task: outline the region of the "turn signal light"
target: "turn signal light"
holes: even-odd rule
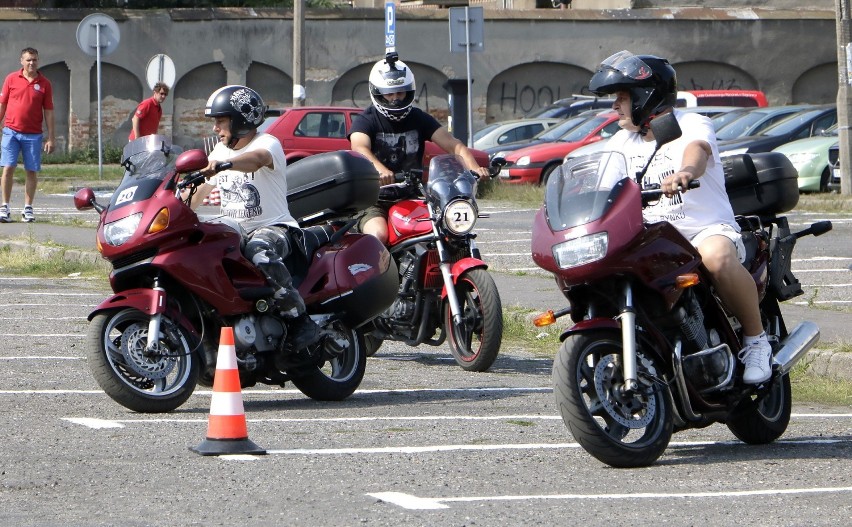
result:
[[[690,273],[688,274],[680,275],[675,278],[675,287],[679,289],[683,289],[691,287],[701,283],[698,275],[694,273]]]
[[[553,310],[548,310],[548,311],[537,316],[533,320],[534,326],[538,327],[542,327],[554,324],[556,320]]]
[[[167,208],[162,208],[158,213],[154,219],[149,227],[147,232],[150,234],[158,233],[164,230],[168,227],[169,221],[169,212]]]

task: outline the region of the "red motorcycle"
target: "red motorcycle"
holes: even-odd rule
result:
[[[390,204],[388,217],[389,249],[399,271],[397,299],[390,308],[373,320],[374,328],[368,336],[369,355],[374,354],[384,340],[397,340],[412,346],[423,344],[437,346],[448,340],[451,352],[460,367],[469,371],[485,372],[495,361],[501,346],[503,326],[501,301],[496,286],[476,245],[473,230],[477,219],[481,217],[476,201],[478,175],[465,169],[462,159],[446,153],[430,159],[428,181],[424,187],[422,170],[412,170],[395,175],[398,184],[382,187],[378,201]]]
[[[395,300],[398,271],[386,248],[372,236],[347,233],[354,222],[339,222],[305,229],[300,250],[286,262],[311,316],[321,328],[322,337],[316,345],[296,350],[288,343],[289,320],[270,303],[273,291],[262,274],[240,251],[245,239],[239,224],[217,216],[204,222],[181,196],[184,188],[190,196],[204,179],[198,171],[207,166],[207,157],[201,149],[182,152],[162,136],[147,136],[129,143],[122,152],[125,175],[107,207],[96,202],[92,189],[82,189],[73,197],[78,210],[94,208],[101,214],[96,238],[99,251],[113,266],[109,280],[114,293],[92,311],[86,345],[89,366],[100,387],[116,402],[136,412],[169,412],[185,402],[198,384],[212,386],[220,328],[232,326],[242,387],[261,383],[283,386],[288,380],[311,399],[340,401],[353,393],[364,377],[366,358],[363,326]],[[341,182],[358,185],[357,193],[327,177],[324,187],[296,188],[313,203],[335,204],[336,210],[325,209],[323,214],[345,217],[373,202],[378,194],[378,178],[369,161],[352,152],[324,153],[306,167],[318,181],[330,172]],[[296,198],[297,206],[305,209],[306,201]],[[294,169],[296,179],[307,177]]]
[[[532,228],[532,254],[536,264],[554,274],[557,284],[570,303],[567,308],[539,316],[535,325],[547,325],[568,314],[574,324],[560,335],[563,342],[553,363],[554,394],[564,422],[584,449],[599,460],[614,467],[650,466],[666,449],[673,432],[722,422],[743,442],[765,445],[781,436],[789,423],[791,404],[790,369],[820,338],[817,325],[804,321],[788,332],[778,303],[804,293],[790,268],[795,240],[809,234],[818,236],[830,230],[831,222],[817,222],[801,232],[791,233],[784,213],[798,203],[797,173],[785,156],[773,153],[735,156],[726,161],[726,187],[747,247],[746,267],[752,275],[759,294],[763,324],[773,348],[773,374],[769,380],[757,386],[742,382],[743,367],[737,357],[743,335],[739,324],[719,299],[697,250],[669,222],[643,223],[642,208],[662,196],[659,189],[642,189],[638,183],[648,166],[634,180],[621,153],[605,152],[568,161],[547,183],[544,201]],[[658,148],[680,136],[680,128],[672,114],[651,121]]]

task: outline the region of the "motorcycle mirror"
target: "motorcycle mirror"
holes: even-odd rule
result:
[[[201,170],[201,169],[206,168],[209,162],[207,156],[203,150],[199,149],[192,149],[184,152],[179,155],[176,161],[176,171],[179,173],[187,173]]]
[[[93,189],[86,187],[78,190],[74,195],[74,204],[76,209],[82,211],[94,208],[100,213],[104,207],[97,203]]]
[[[495,158],[491,159],[490,165],[493,167],[502,167],[506,165],[507,163],[506,159],[503,157],[493,157]]]
[[[673,111],[652,119],[650,123],[650,127],[657,145],[657,149],[666,144],[678,139],[682,135],[682,131],[675,117]]]

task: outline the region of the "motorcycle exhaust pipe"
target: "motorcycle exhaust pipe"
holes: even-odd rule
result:
[[[820,334],[819,327],[813,322],[805,321],[798,324],[788,335],[782,342],[781,347],[774,357],[774,362],[778,367],[779,371],[782,375],[788,373],[795,365],[819,340]]]

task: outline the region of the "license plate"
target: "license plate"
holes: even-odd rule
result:
[[[499,174],[499,178],[504,179],[509,179],[510,177],[508,168],[504,167],[505,168],[501,168],[501,170]]]

